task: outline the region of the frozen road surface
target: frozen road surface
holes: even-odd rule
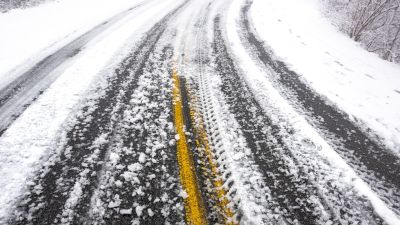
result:
[[[34,50],[18,51],[15,46],[24,45],[11,37],[2,41],[0,47],[16,53],[0,71],[0,224],[196,224],[301,224],[305,225],[376,224],[400,225],[400,67],[383,61],[368,53],[339,33],[318,13],[318,1],[310,0],[148,0],[120,0],[120,8],[116,7],[117,1],[101,0],[104,9],[92,8],[86,19],[76,11],[79,20],[64,21],[67,25],[45,35],[32,34],[31,45],[44,46]],[[0,25],[16,21],[24,15],[42,15],[82,3],[74,0],[67,4],[65,0],[0,15]],[[6,62],[7,53],[0,53],[0,62]],[[45,27],[52,20],[47,18],[39,23]],[[55,22],[64,15],[53,13]],[[47,44],[39,42],[44,38],[49,40]],[[66,18],[75,17],[71,12]]]

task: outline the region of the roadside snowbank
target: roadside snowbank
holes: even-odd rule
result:
[[[25,9],[17,9],[0,15],[0,88],[5,85],[31,65],[95,26],[103,22],[118,13],[138,4],[141,0],[69,0],[67,1],[56,1],[47,3],[33,8]]]
[[[400,153],[400,66],[384,61],[374,54],[367,52],[356,43],[338,31],[325,19],[320,11],[320,6],[318,0],[254,0],[251,13],[255,28],[258,34],[272,50],[298,73],[317,91],[326,97],[351,116],[359,120],[358,124],[364,124],[383,138],[386,144],[398,154]]]

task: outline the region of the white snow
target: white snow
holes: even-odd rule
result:
[[[70,41],[113,16],[138,4],[139,0],[70,0],[66,1],[54,1],[31,8],[27,9],[18,9],[5,13],[0,13],[0,88],[37,61],[58,49]]]
[[[118,194],[114,196],[114,201],[109,202],[108,207],[111,208],[115,208],[120,206],[121,202],[121,200]]]
[[[314,88],[353,116],[360,119],[384,138],[390,147],[400,152],[400,125],[400,67],[384,61],[362,49],[355,43],[334,29],[319,13],[317,0],[255,0],[251,12],[257,31],[267,44],[272,46],[275,53],[306,79]],[[21,193],[27,179],[35,170],[41,157],[47,155],[66,140],[61,140],[68,119],[79,106],[96,79],[102,80],[109,74],[127,52],[127,48],[122,48],[127,42],[132,43],[138,40],[142,34],[180,2],[175,0],[164,0],[151,2],[145,10],[134,12],[93,40],[50,87],[14,123],[0,139],[0,223],[4,222],[14,202]],[[139,0],[65,0],[50,3],[26,10],[14,10],[0,16],[0,88],[29,66],[110,17],[139,3]],[[258,224],[269,216],[279,216],[266,210],[268,191],[252,158],[251,151],[246,146],[238,124],[230,113],[219,89],[220,81],[209,67],[204,75],[209,83],[202,84],[202,95],[210,97],[207,107],[214,109],[217,119],[215,126],[207,128],[222,140],[222,144],[211,143],[221,158],[218,163],[229,168],[222,175],[228,177],[225,184],[234,181],[231,189],[237,191],[232,200],[237,203],[246,220]],[[318,157],[325,159],[344,174],[338,180],[354,187],[371,202],[376,212],[389,224],[400,224],[400,218],[372,191],[325,141],[306,120],[293,109],[266,78],[264,72],[254,62],[242,45],[237,32],[236,20],[244,0],[234,0],[227,16],[228,37],[235,54],[241,63],[240,68],[246,72],[246,78],[264,108],[267,104],[261,99],[269,99],[274,105],[300,133],[321,147]],[[141,184],[135,174],[143,169],[146,162],[157,163],[152,154],[165,145],[154,143],[145,153],[138,154],[138,162],[128,166],[128,170],[115,180],[111,179],[118,188],[129,181]],[[177,46],[187,34],[186,25],[197,22],[189,9],[186,13],[187,21],[179,20]],[[73,209],[82,194],[83,181],[76,183],[65,207]],[[141,205],[126,209],[120,209],[119,214],[131,215],[133,209],[139,218],[145,211],[150,216],[155,215],[153,210]],[[109,156],[110,165],[115,165],[116,170],[127,166],[119,164],[120,156],[112,151]],[[118,208],[121,204],[121,199],[116,195],[105,207]],[[228,1],[221,1],[211,14],[219,13]],[[130,122],[141,123],[144,119],[143,114],[136,114]],[[96,141],[97,146],[107,142],[106,136],[100,136]],[[132,195],[144,195],[146,190],[140,187]],[[172,198],[165,192],[161,197],[161,201],[166,202]],[[139,93],[135,92],[137,99],[144,98],[143,90],[138,89]],[[177,134],[168,144],[172,145],[180,138]],[[182,189],[178,196],[188,198],[187,193]],[[151,104],[146,102],[132,100],[131,104]],[[208,21],[207,30],[212,31],[212,21]],[[66,211],[65,222],[73,211]],[[147,176],[150,181],[155,178],[154,173]],[[34,191],[41,192],[42,188],[38,185]],[[211,116],[204,118],[211,124]],[[99,208],[102,203],[93,201]],[[182,70],[188,73],[195,70]],[[208,111],[204,105],[203,113]],[[195,74],[184,74],[189,77]]]
[[[132,209],[121,209],[120,212],[122,215],[128,215],[132,214]]]
[[[140,217],[142,214],[142,212],[145,207],[146,206],[142,206],[138,205],[140,206],[136,206],[135,211],[138,217]]]
[[[146,155],[144,153],[140,153],[138,159],[138,160],[140,163],[144,163],[146,160]]]
[[[309,83],[317,91],[326,97],[344,111],[362,121],[367,126],[376,132],[383,138],[387,145],[400,155],[400,66],[383,60],[376,55],[366,51],[355,42],[334,28],[321,13],[319,0],[254,0],[251,13],[256,31],[259,35],[273,50],[277,55],[287,63]]]
[[[123,185],[122,181],[118,180],[116,182],[115,180],[115,185],[118,187],[122,187]]]
[[[179,194],[179,196],[183,198],[184,199],[188,198],[188,196],[187,192],[182,189]]]
[[[232,4],[227,21],[227,34],[233,52],[239,61],[240,69],[246,74],[245,78],[262,107],[266,110],[273,105],[289,123],[293,125],[299,133],[313,142],[321,148],[318,153],[321,157],[332,165],[332,167],[342,171],[342,177],[338,178],[338,182],[345,182],[349,185],[354,187],[358,191],[360,195],[365,196],[371,203],[376,213],[388,224],[395,225],[400,223],[400,216],[391,210],[378,196],[355,172],[335,150],[331,148],[315,129],[307,122],[303,116],[299,115],[296,111],[279,93],[265,75],[265,71],[257,65],[242,44],[239,36],[237,24],[237,17],[240,7],[243,3],[243,0],[237,0]],[[300,11],[304,8],[309,9],[312,5],[305,4],[296,8],[297,3],[291,1],[294,5],[287,5],[287,8],[275,8],[275,13],[281,12],[283,15],[286,11],[291,12],[289,9],[293,8]],[[261,5],[253,5],[253,9],[260,10],[277,5],[284,4],[280,2],[271,2],[267,1],[271,4]],[[271,19],[266,15],[269,13],[257,14],[259,21],[265,16],[264,20]],[[298,2],[308,2],[312,0],[302,0]],[[390,67],[390,64],[380,61],[382,63]],[[280,40],[285,40],[285,36],[282,36]],[[280,29],[276,27],[267,29]],[[290,0],[284,0],[281,2],[287,2]],[[330,26],[327,22],[324,26]],[[397,66],[392,66],[392,68],[397,68]],[[376,58],[377,62],[381,59]],[[274,32],[268,32],[269,35]],[[325,28],[321,27],[322,31]]]
[[[128,168],[130,171],[135,172],[140,170],[144,167],[142,165],[138,163],[135,163],[130,165],[129,164]]]
[[[150,217],[154,216],[154,212],[149,208],[148,208],[147,212],[148,210],[148,214]]]
[[[163,1],[156,4],[151,3],[141,10],[133,11],[122,21],[112,26],[103,34],[91,41],[92,42],[46,91],[13,123],[0,139],[0,194],[0,224],[4,221],[14,202],[20,194],[26,180],[34,171],[40,158],[52,151],[58,143],[64,142],[57,137],[62,137],[63,124],[68,117],[78,106],[79,101],[84,97],[88,88],[99,73],[105,75],[112,73],[113,69],[128,52],[133,43],[139,39],[143,33],[167,13],[169,9],[174,7],[180,2],[170,1]],[[99,22],[106,20],[116,12],[131,7],[135,2],[121,0],[121,4],[115,4],[115,1],[97,0],[90,0],[82,1],[72,0],[42,6],[24,11],[17,10],[5,15],[0,15],[0,23],[3,23],[3,18],[8,18],[8,22],[24,20],[28,27],[40,27],[48,18],[68,24],[67,19],[71,19],[71,23],[84,24],[87,29]],[[6,57],[2,55],[7,49],[2,46],[6,42],[11,46],[15,44],[12,40],[13,32],[11,28],[6,38],[1,34],[0,61]],[[32,48],[39,49],[49,45],[51,41],[57,41],[57,33],[62,31],[57,30],[52,33],[54,40],[45,39],[47,43],[31,42]],[[26,34],[34,39],[40,40],[42,36],[33,34]],[[70,33],[78,27],[69,27],[63,33]],[[0,62],[1,66],[21,63],[15,60],[13,64]],[[26,35],[18,40],[19,35],[15,35],[15,40],[25,41]],[[99,6],[99,13],[94,12],[93,5]],[[27,49],[28,55],[32,54],[36,51]],[[17,58],[23,58],[23,54],[19,52]],[[52,30],[51,26],[41,28]],[[13,26],[24,26],[18,23]],[[43,19],[36,19],[35,15]],[[63,10],[69,11],[66,15]],[[16,15],[13,19],[12,15]]]

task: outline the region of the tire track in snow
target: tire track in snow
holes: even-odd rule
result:
[[[223,223],[218,212],[223,211],[217,206],[218,199],[213,198],[215,190],[212,186],[213,179],[217,178],[222,180],[224,184],[222,188],[228,190],[225,197],[230,201],[229,206],[235,214],[233,218],[237,219],[242,225],[247,223],[254,224],[268,223],[266,217],[273,217],[272,213],[266,212],[263,203],[266,203],[266,190],[260,183],[261,177],[252,160],[244,156],[247,149],[242,149],[240,142],[241,137],[237,137],[235,125],[230,125],[228,129],[221,124],[222,120],[226,120],[230,122],[235,119],[230,119],[224,118],[228,113],[217,107],[215,101],[215,94],[211,90],[216,91],[211,86],[212,78],[208,75],[211,73],[210,62],[211,49],[206,37],[207,33],[209,15],[209,8],[207,8],[207,15],[204,20],[200,20],[196,23],[195,42],[195,49],[191,49],[193,55],[191,59],[193,64],[193,71],[186,72],[195,75],[186,83],[189,87],[190,105],[192,109],[191,115],[192,127],[198,131],[193,134],[200,133],[207,136],[207,144],[212,151],[214,160],[220,174],[218,177],[212,176],[212,171],[209,171],[207,156],[202,149],[202,146],[195,151],[195,157],[199,159],[198,167],[200,171],[199,174],[204,174],[204,178],[202,178],[203,192],[207,197],[208,212],[209,220],[213,223]],[[185,68],[190,66],[184,63]],[[276,223],[277,219],[273,222],[269,221],[271,223]],[[231,136],[231,140],[226,139]]]
[[[226,179],[222,176],[221,172],[224,172],[218,164],[219,154],[218,155],[210,144],[214,137],[207,134],[205,128],[205,124],[195,106],[193,103],[196,101],[191,91],[190,86],[182,76],[180,81],[183,111],[185,120],[185,129],[187,133],[188,144],[191,149],[194,160],[195,171],[197,176],[197,181],[202,195],[205,200],[207,220],[209,224],[217,224],[236,225],[235,205],[232,202],[228,195],[229,189],[229,185],[226,185]]]
[[[255,161],[260,168],[264,176],[266,184],[271,192],[272,200],[270,203],[270,207],[275,209],[276,213],[281,215],[288,223],[313,224],[317,224],[319,216],[321,218],[321,212],[315,199],[318,199],[318,194],[309,182],[306,177],[293,174],[287,164],[287,158],[290,154],[279,133],[279,128],[272,124],[271,120],[264,115],[262,109],[249,90],[246,84],[241,78],[228,52],[220,27],[220,18],[216,17],[214,21],[214,45],[215,63],[219,74],[223,83],[221,89],[225,96],[230,109],[234,115],[241,128],[247,144],[254,154]]]
[[[84,107],[72,129],[67,134],[66,146],[61,149],[59,155],[54,155],[39,173],[35,180],[31,183],[26,196],[22,199],[19,209],[10,223],[14,224],[24,224],[32,222],[39,224],[67,223],[79,221],[87,212],[90,199],[93,192],[97,185],[98,174],[102,167],[110,142],[112,133],[130,99],[131,95],[137,87],[138,75],[143,73],[143,69],[150,55],[154,50],[157,43],[163,33],[170,18],[175,15],[178,10],[184,6],[186,2],[168,14],[164,18],[148,31],[135,51],[122,62],[120,68],[116,69],[115,74],[108,81],[108,85],[99,99],[93,99]]]
[[[215,74],[211,64],[212,49],[208,37],[212,29],[212,24],[215,13],[227,8],[227,2],[212,2],[200,11],[198,18],[188,29],[192,32],[186,32],[181,48],[185,54],[180,63],[180,68],[186,84],[182,90],[186,89],[188,102],[188,108],[190,108],[190,120],[186,123],[193,136],[192,141],[195,164],[198,171],[200,187],[205,200],[209,224],[272,224],[279,220],[272,219],[276,214],[267,211],[265,206],[267,197],[265,188],[262,184],[261,174],[257,170],[253,160],[246,156],[251,155],[249,149],[243,146],[243,137],[237,134],[238,130],[237,125],[232,125],[234,120],[232,115],[228,120],[224,115],[228,114],[220,108],[220,102],[215,103],[215,86],[210,85],[213,81],[209,74]],[[225,123],[230,124],[225,127]],[[222,103],[223,107],[227,105]]]
[[[177,68],[181,73],[179,77],[182,100],[182,104],[185,121],[185,129],[187,133],[188,146],[191,150],[194,161],[194,165],[196,172],[198,185],[202,196],[205,200],[205,210],[209,224],[236,224],[236,218],[234,205],[228,195],[228,189],[225,184],[225,180],[221,173],[220,167],[217,162],[218,156],[211,145],[212,139],[207,133],[205,128],[205,124],[196,103],[196,93],[197,89],[192,89],[192,83],[185,78],[185,71],[193,65],[189,63],[191,50],[198,51],[200,46],[195,37],[202,37],[207,33],[205,29],[210,16],[210,10],[214,7],[213,2],[204,2],[198,12],[195,18],[187,23],[182,39],[179,52],[184,52],[181,58],[177,53]],[[189,76],[197,76],[198,71],[194,71]]]
[[[241,11],[241,32],[244,36],[244,41],[250,52],[274,75],[267,77],[275,82],[280,92],[294,105],[300,107],[302,111],[308,115],[307,119],[319,129],[333,147],[355,170],[380,196],[384,201],[400,213],[400,159],[383,146],[378,144],[362,131],[358,126],[351,122],[348,115],[326,102],[323,97],[318,94],[314,90],[301,80],[300,76],[286,66],[285,63],[277,59],[273,52],[267,48],[265,43],[259,40],[250,24],[249,13],[252,1],[248,1]]]

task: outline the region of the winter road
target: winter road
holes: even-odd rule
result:
[[[148,13],[157,15],[142,26],[139,38],[133,40],[126,52],[113,67],[92,83],[89,89],[70,110],[69,115],[57,131],[56,143],[43,152],[29,171],[22,175],[12,177],[14,186],[4,186],[6,196],[1,198],[0,223],[7,224],[262,224],[400,224],[400,159],[351,120],[346,113],[336,107],[287,66],[258,35],[252,24],[251,13],[252,1],[208,0],[190,0],[169,2],[168,10],[150,12],[158,0],[150,0],[136,5],[100,24],[37,63],[0,90],[0,142],[11,135],[6,133],[41,99],[73,61],[79,61],[93,39],[99,36],[111,35],[115,25],[121,27]],[[277,95],[303,122],[294,122],[286,111],[272,103],[277,100]],[[257,68],[268,83],[260,83],[244,70],[243,66]],[[304,130],[311,130],[317,135],[310,135]],[[6,171],[4,164],[0,171]]]

